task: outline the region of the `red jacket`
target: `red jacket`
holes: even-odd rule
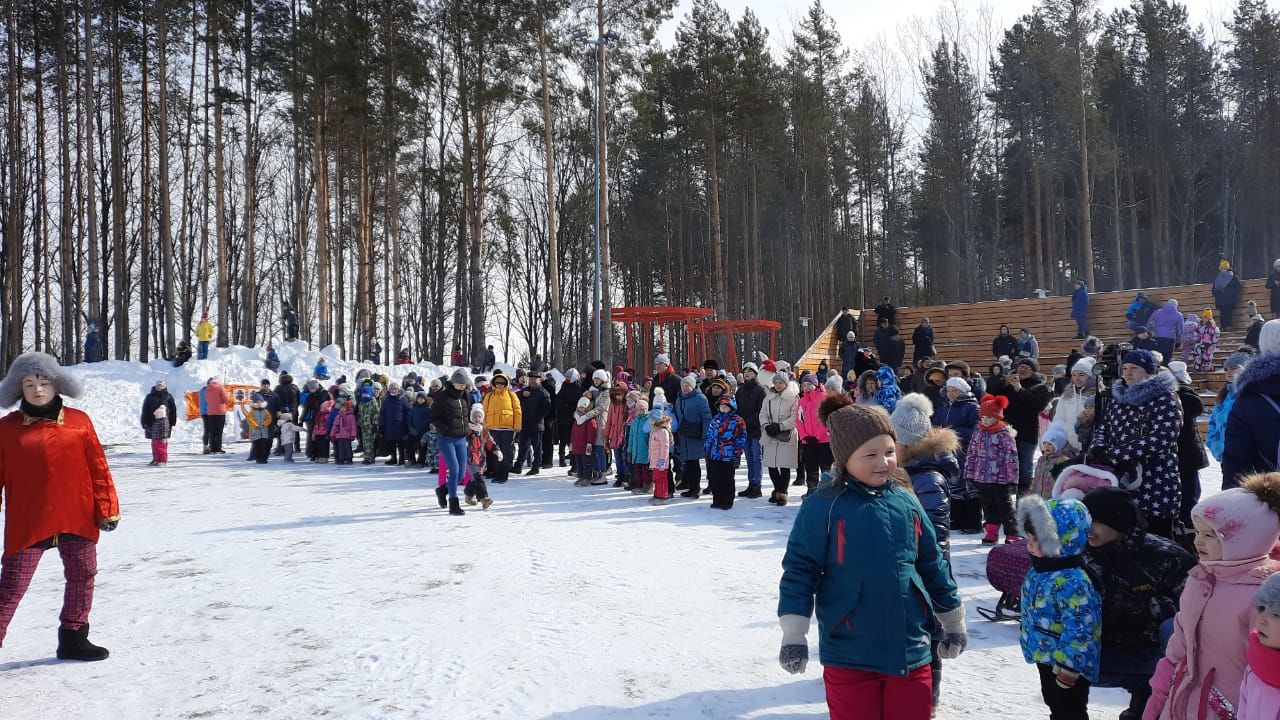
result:
[[[216,382],[214,383],[208,383],[205,387],[205,401],[206,415],[225,415],[232,402],[231,396],[224,386]]]
[[[571,453],[577,455],[590,455],[596,438],[598,425],[594,418],[579,424],[576,420],[571,432]]]
[[[120,508],[110,469],[90,418],[82,411],[65,407],[58,422],[30,418],[20,411],[15,411],[0,419],[0,489],[4,490],[5,512],[4,558],[66,532],[95,542],[99,539],[99,523],[120,518]]]

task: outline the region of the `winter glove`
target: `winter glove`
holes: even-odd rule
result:
[[[967,632],[965,622],[965,611],[962,604],[956,608],[938,615],[944,635],[937,650],[940,658],[949,660],[958,658],[967,647]]]
[[[101,531],[108,532],[114,531],[118,526],[119,520],[119,516],[101,521],[99,524],[99,528]]]
[[[779,423],[769,423],[764,426],[764,430],[767,435],[772,438],[776,436],[780,433],[781,429]]]
[[[668,461],[665,459],[657,459],[654,464],[656,469],[662,471],[667,471]]]
[[[808,617],[793,614],[780,616],[779,620],[783,631],[782,645],[779,656],[779,661],[782,668],[791,674],[799,674],[804,672],[807,666],[809,656],[806,636],[810,621]]]
[[[1080,676],[1080,674],[1071,670],[1055,664],[1053,671],[1055,678],[1055,684],[1059,687],[1065,690],[1070,690],[1075,686]]]

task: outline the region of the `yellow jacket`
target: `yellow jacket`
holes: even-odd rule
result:
[[[199,321],[196,327],[196,337],[199,342],[209,342],[213,340],[214,334],[214,325],[206,319]]]
[[[500,390],[495,388],[483,398],[482,405],[485,411],[485,424],[489,430],[512,430],[519,431],[522,426],[522,411],[518,396],[508,388]]]

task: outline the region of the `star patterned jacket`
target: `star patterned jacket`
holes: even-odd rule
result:
[[[1106,406],[1105,423],[1095,425],[1090,448],[1103,447],[1121,479],[1121,485],[1135,494],[1142,511],[1150,518],[1175,518],[1179,510],[1181,494],[1177,444],[1182,425],[1182,408],[1176,394],[1177,382],[1170,373],[1161,372],[1132,387],[1119,380],[1111,388],[1111,400]]]

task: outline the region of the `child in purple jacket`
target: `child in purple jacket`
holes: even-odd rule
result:
[[[988,395],[982,396],[979,412],[979,425],[970,442],[963,475],[965,480],[973,483],[978,493],[985,519],[983,544],[992,545],[998,541],[999,529],[1003,526],[1006,544],[1021,539],[1015,522],[1013,498],[1017,488],[1019,464],[1014,430],[1005,423],[1003,414],[1008,405],[1008,397]]]

